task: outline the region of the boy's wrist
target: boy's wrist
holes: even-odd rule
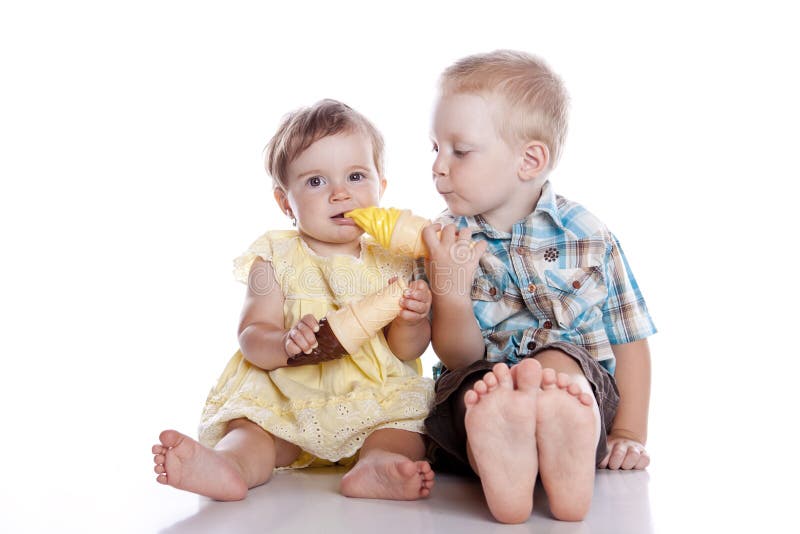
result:
[[[634,441],[643,445],[645,444],[645,440],[641,436],[640,434],[626,429],[618,428],[612,428],[612,429],[608,436],[608,440],[615,439],[625,439],[629,440]]]

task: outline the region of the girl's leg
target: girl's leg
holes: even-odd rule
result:
[[[301,453],[299,448],[266,432],[257,425],[245,419],[229,421],[226,434],[213,449],[204,446],[192,438],[173,430],[166,430],[160,434],[160,443],[153,446],[154,459],[158,482],[223,501],[240,500],[246,496],[248,489],[264,483],[270,478],[275,467],[288,465]]]
[[[397,429],[381,429],[372,433],[366,440],[359,453],[359,459],[355,466],[341,479],[341,494],[350,497],[356,497],[401,500],[413,500],[429,496],[434,483],[434,474],[428,462],[424,460],[425,448],[422,435],[414,432]]]

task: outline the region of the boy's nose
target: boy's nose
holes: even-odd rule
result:
[[[434,180],[435,179],[441,176],[445,176],[448,170],[443,157],[440,152],[435,159],[432,166],[433,176]]]

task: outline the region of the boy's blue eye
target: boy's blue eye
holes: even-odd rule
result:
[[[468,151],[454,150],[453,152],[455,156],[460,158],[463,157],[468,154]]]
[[[349,175],[349,177],[350,181],[357,182],[366,179],[366,176],[362,173],[358,172],[354,172]]]
[[[438,153],[438,146],[435,144],[433,144],[432,149],[433,152]]]
[[[306,183],[310,186],[313,187],[317,187],[321,186],[324,182],[323,178],[319,176],[313,176],[308,179]]]

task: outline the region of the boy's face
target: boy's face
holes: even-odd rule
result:
[[[436,155],[432,168],[436,189],[442,195],[452,214],[468,216],[482,214],[493,227],[504,219],[502,212],[504,205],[518,193],[521,182],[517,174],[522,160],[521,151],[516,151],[501,137],[495,124],[495,115],[491,102],[481,96],[473,94],[454,94],[440,97],[435,107],[431,137]]]
[[[276,190],[275,196],[283,211],[290,210],[297,221],[297,229],[311,249],[319,253],[343,253],[341,245],[354,247],[357,253],[359,239],[363,231],[350,219],[343,217],[344,213],[353,209],[377,205],[387,182],[379,175],[373,159],[372,144],[369,137],[359,132],[344,132],[317,140],[287,166],[287,191]]]

